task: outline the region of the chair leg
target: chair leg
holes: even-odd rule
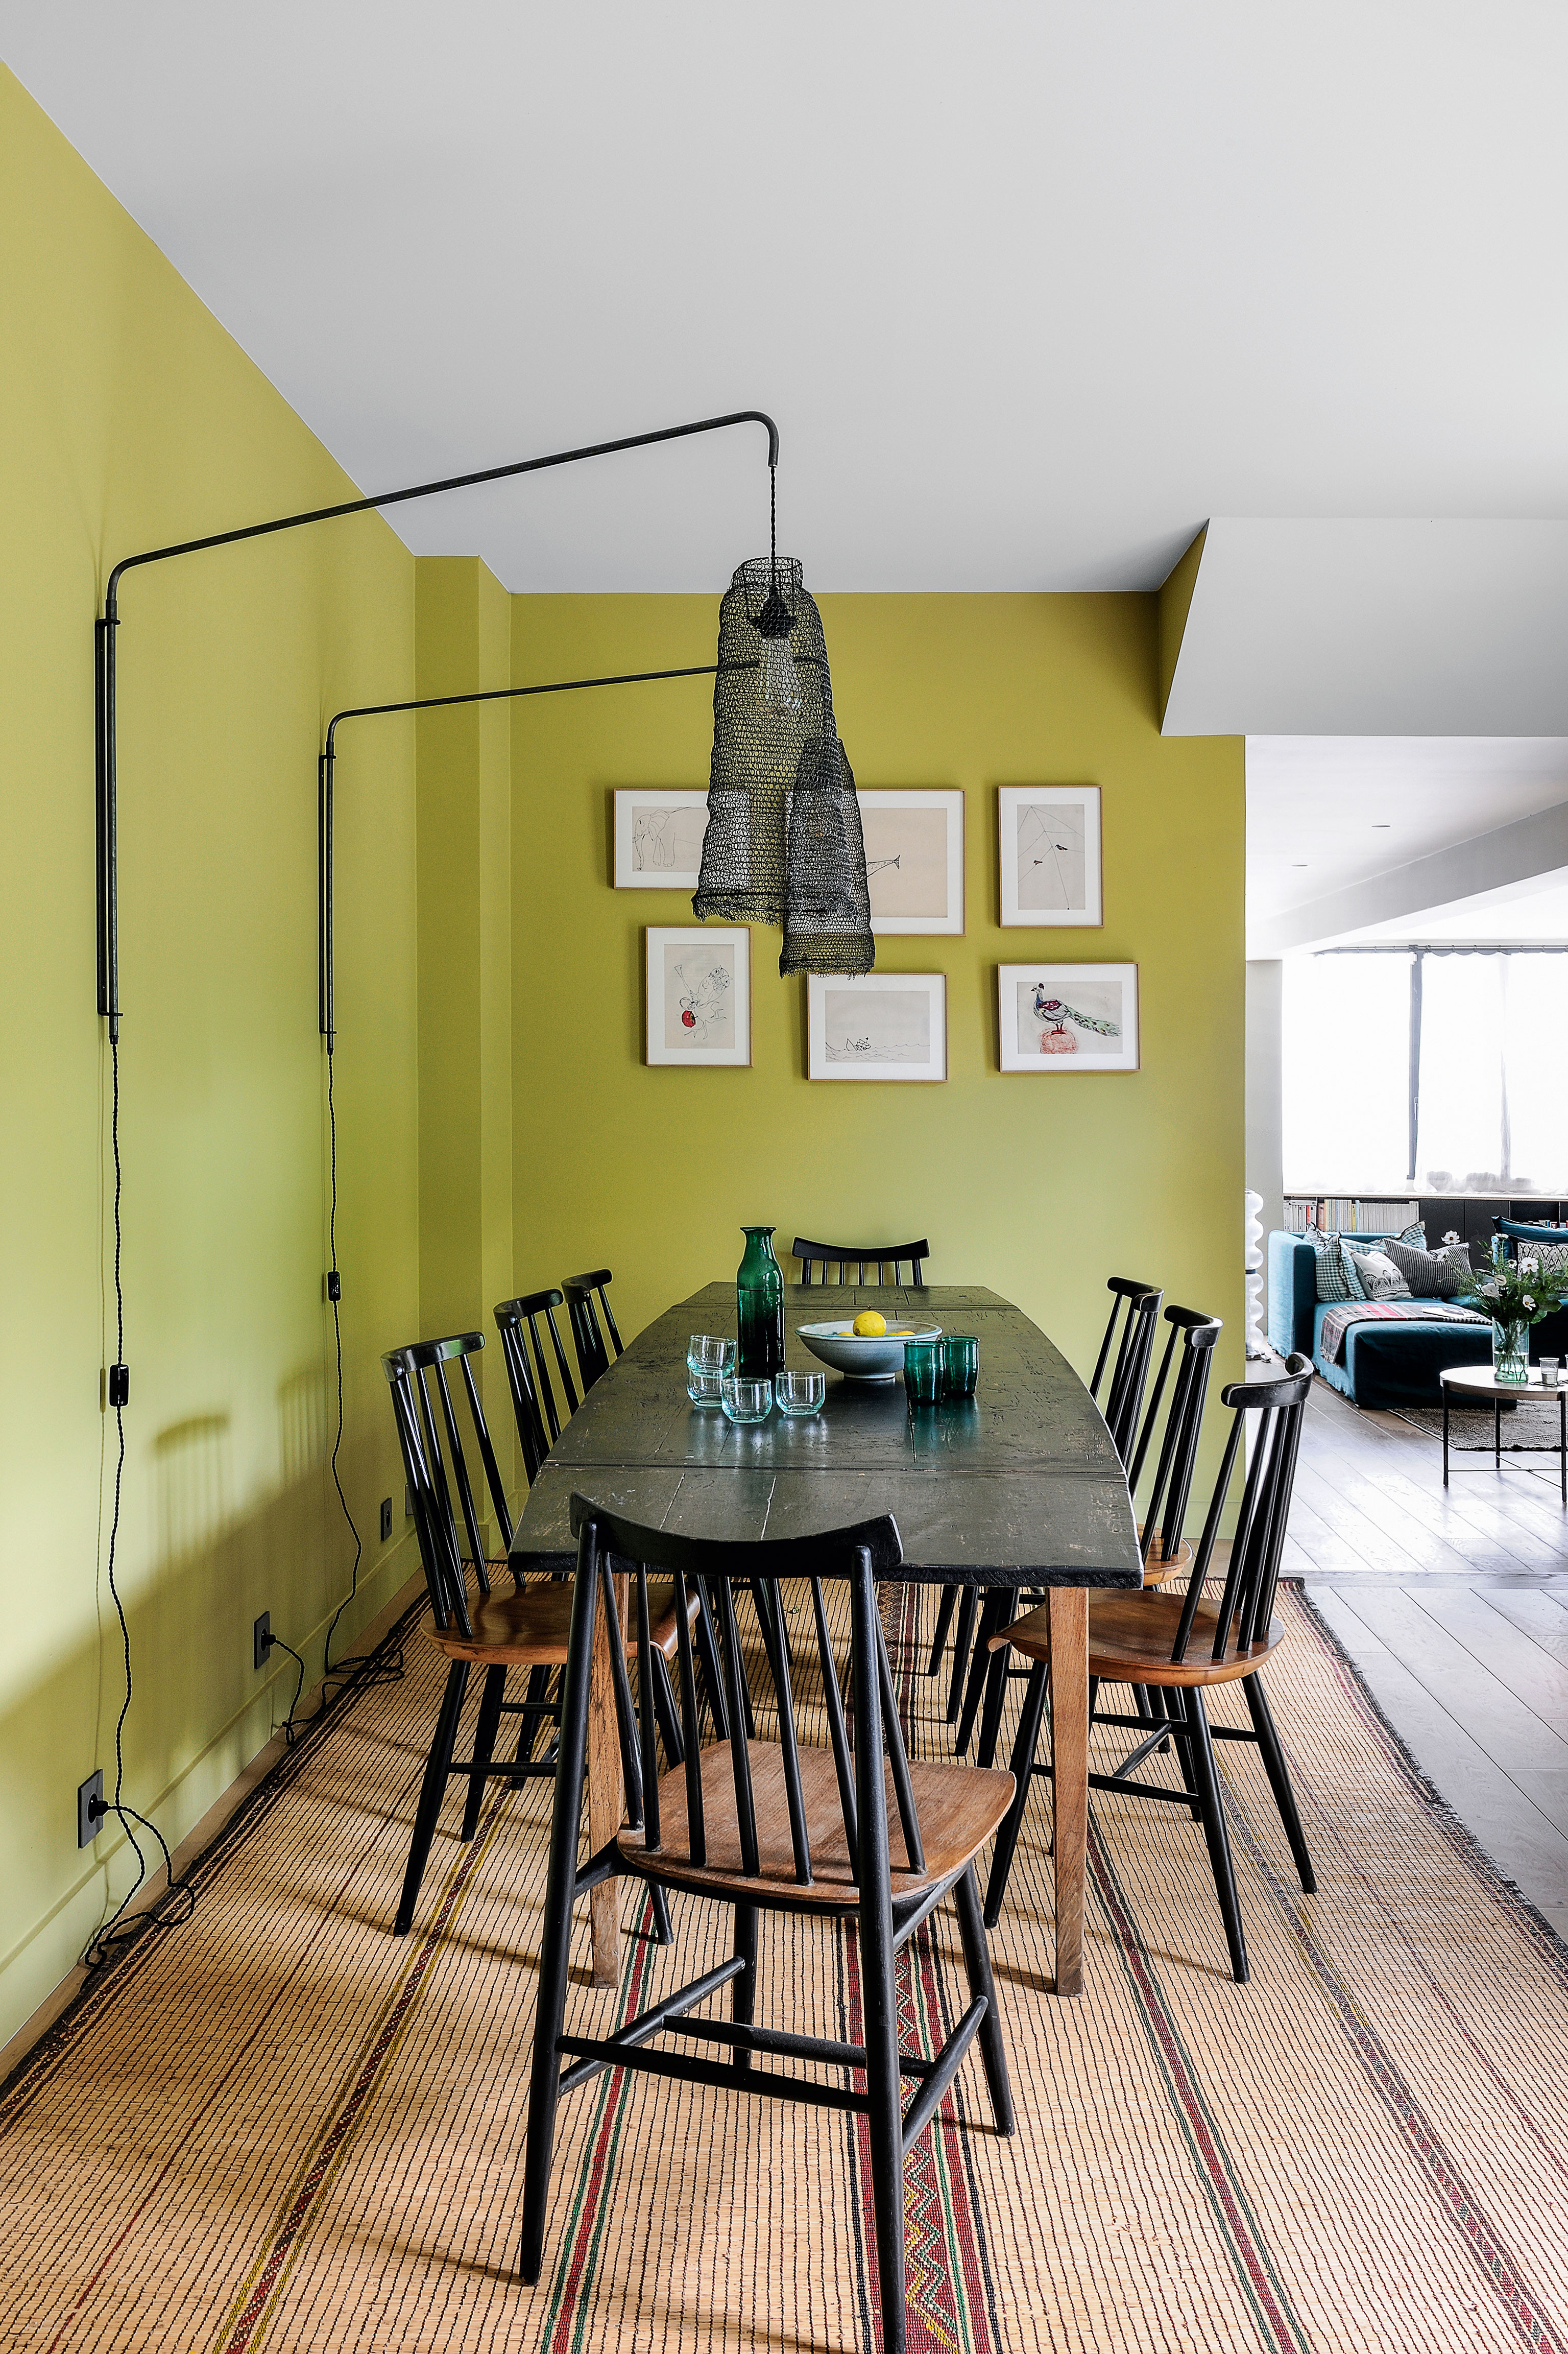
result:
[[[972,1860],[953,1888],[971,1999],[985,1997],[989,2008],[979,2032],[994,2124],[1000,2135],[1011,2136],[1015,2126],[1014,2111],[985,1926],[982,1919]]]
[[[1005,1648],[991,1655],[980,1719],[975,1763],[984,1770],[993,1766],[1006,1698],[1012,1657],[1011,1650]],[[997,1631],[1001,1632],[1017,1616],[1017,1594],[1010,1590],[1003,1597]]]
[[[736,2023],[748,2026],[754,2023],[757,1988],[757,1967],[758,1945],[758,1914],[757,1906],[738,1903],[735,1907],[734,1953],[745,1962],[744,1969],[732,1982],[732,2019]],[[737,2046],[733,2052],[732,2063],[737,2073],[746,2073],[752,2067],[753,2056],[750,2052]]]
[[[1247,1983],[1249,1969],[1229,1841],[1207,1716],[1201,1690],[1193,1686],[1183,1692],[1187,1721],[1192,1735],[1191,1747],[1205,1835],[1235,1982]]]
[[[560,2073],[558,2046],[564,2019],[584,1788],[590,1673],[598,1602],[596,1565],[581,1560],[574,1592],[568,1658],[562,1680],[562,1735],[556,1780],[536,2001],[526,2134],[519,2271],[524,2283],[536,2283],[541,2274]]]
[[[990,1638],[999,1628],[1012,1599],[1007,1591],[988,1590],[980,1612],[958,1734],[955,1738],[955,1755],[962,1755],[969,1746],[993,1659],[988,1649]]]
[[[1243,1691],[1303,1893],[1315,1893],[1317,1883],[1276,1725],[1259,1674],[1243,1681]]]
[[[959,1716],[979,1601],[979,1588],[967,1584],[962,1589],[954,1649],[954,1654],[946,1715],[948,1723],[956,1723]]]
[[[997,1835],[983,1920],[989,1929],[997,1924],[1032,1784],[1033,1761],[1046,1699],[1048,1666],[1043,1659],[1032,1667],[1011,1762],[1016,1784],[1014,1798]]]
[[[493,1666],[486,1670],[473,1738],[472,1762],[476,1766],[489,1766],[493,1759],[504,1693],[506,1671],[504,1666]],[[476,1832],[486,1787],[486,1777],[477,1773],[470,1776],[460,1838],[465,1842],[471,1840]]]
[[[541,1716],[523,1716],[520,1721],[514,1764],[520,1768],[532,1762],[540,1727],[546,1720]],[[524,1697],[527,1703],[542,1707],[547,1699],[551,1670],[536,1666],[529,1670]],[[525,1776],[519,1771],[513,1776],[509,1787],[522,1788]]]
[[[960,1591],[958,1582],[950,1582],[943,1585],[935,1636],[926,1673],[929,1677],[936,1677]]]
[[[450,1767],[469,1672],[469,1662],[452,1660],[421,1787],[403,1888],[394,1925],[394,1935],[404,1935],[409,1931]]]

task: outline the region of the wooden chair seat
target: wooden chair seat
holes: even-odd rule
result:
[[[519,1592],[482,1596],[471,1609],[472,1635],[465,1635],[455,1620],[443,1628],[427,1625],[426,1637],[448,1658],[491,1665],[556,1666],[567,1663],[573,1594],[570,1581],[536,1582]],[[666,1659],[673,1659],[678,1639],[673,1580],[650,1587],[651,1637]],[[636,1631],[623,1628],[623,1646],[629,1654],[636,1650]],[[698,1604],[694,1594],[688,1600],[689,1624],[696,1618]],[[503,1560],[486,1564],[491,1571],[507,1568]]]
[[[1194,1556],[1192,1543],[1182,1538],[1168,1558],[1160,1558],[1157,1542],[1143,1566],[1143,1584],[1146,1588],[1161,1586],[1174,1576],[1190,1569]],[[1145,1534],[1145,1524],[1140,1523],[1139,1529],[1140,1547]]]
[[[1171,1657],[1185,1597],[1146,1588],[1139,1592],[1107,1591],[1089,1595],[1088,1671],[1092,1680],[1144,1685],[1202,1687],[1250,1676],[1263,1665],[1281,1638],[1272,1628],[1262,1639],[1238,1650],[1234,1631],[1220,1659],[1212,1657],[1220,1608],[1216,1603],[1199,1602],[1192,1626],[1187,1657],[1177,1662]],[[1037,1661],[1049,1659],[1049,1607],[1043,1606],[1016,1621],[994,1640],[999,1647],[1009,1643]]]
[[[776,1743],[748,1742],[759,1867],[756,1876],[744,1872],[729,1745],[712,1744],[701,1753],[706,1861],[700,1866],[691,1861],[684,1769],[672,1769],[660,1777],[661,1844],[651,1852],[641,1829],[622,1831],[617,1842],[627,1866],[650,1880],[757,1903],[785,1903],[789,1907],[858,1909],[862,1892],[851,1873],[836,1769],[831,1749],[802,1746],[797,1753],[813,1878],[808,1886],[797,1880],[789,1822],[783,1748]],[[908,1768],[927,1862],[923,1872],[909,1871],[890,1767],[885,1765],[887,1793],[892,1901],[895,1906],[956,1877],[993,1833],[1008,1810],[1016,1787],[1012,1774],[952,1763],[911,1761]]]

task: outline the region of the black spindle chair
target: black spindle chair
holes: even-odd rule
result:
[[[554,1757],[533,1755],[542,1724],[559,1721],[559,1710],[532,1672],[566,1665],[572,1606],[570,1585],[546,1577],[525,1587],[509,1562],[514,1527],[471,1363],[485,1337],[476,1332],[407,1345],[383,1356],[431,1608],[429,1638],[450,1662],[421,1788],[395,1929],[399,1935],[409,1930],[448,1781],[457,1777],[468,1785],[460,1837],[470,1840],[477,1829],[486,1780],[501,1775],[515,1787],[530,1776],[554,1776]],[[666,1664],[676,1646],[672,1588],[666,1587],[655,1600],[657,1660],[647,1681],[673,1757],[682,1754]],[[500,1541],[500,1554],[487,1559],[475,1493],[448,1375],[458,1365]],[[469,1761],[454,1761],[454,1749],[471,1667],[486,1669]],[[633,1810],[641,1820],[641,1780],[629,1715],[622,1715],[622,1760]],[[495,1743],[504,1713],[521,1718],[516,1753],[509,1761],[494,1762]],[[504,1697],[509,1667],[530,1670],[529,1694],[518,1702]],[[491,1572],[506,1568],[515,1589],[505,1595],[493,1589]],[[479,1591],[471,1607],[465,1573],[471,1564]],[[468,1546],[466,1558],[458,1524],[459,1510]]]
[[[891,1246],[845,1246],[819,1243],[797,1236],[791,1246],[792,1256],[800,1263],[802,1286],[873,1284],[883,1287],[902,1285],[906,1281],[900,1270],[906,1262],[909,1267],[908,1288],[925,1289],[924,1263],[930,1254],[927,1239]],[[837,1273],[830,1279],[828,1267],[836,1267]],[[865,1271],[868,1267],[875,1271],[869,1277]]]
[[[884,2349],[900,2354],[905,2343],[905,2155],[930,2122],[970,2043],[978,2035],[997,2130],[1012,2132],[1012,2104],[972,1860],[1009,1806],[1012,1778],[947,1762],[910,1761],[904,1747],[874,1584],[902,1562],[901,1543],[891,1516],[819,1537],[737,1544],[686,1538],[629,1522],[575,1495],[570,1516],[579,1544],[548,1869],[526,2143],[521,2272],[532,2283],[541,2274],[557,2099],[609,2067],[867,2115]],[[590,1654],[596,1610],[613,1601],[614,1572],[630,1571],[630,1610],[645,1668],[652,1634],[651,1566],[671,1576],[678,1597],[693,1579],[711,1585],[730,1689],[731,1740],[699,1749],[690,1637],[680,1635],[678,1680],[690,1737],[681,1767],[656,1773],[653,1719],[640,1711],[645,1821],[578,1867]],[[619,1872],[731,1907],[735,1917],[732,1956],[607,2036],[563,2031],[573,1900],[599,1878]],[[857,1928],[865,2027],[863,2046],[756,2026],[759,1913],[779,1910]],[[949,1892],[955,1896],[970,1999],[953,2032],[934,2056],[899,2051],[895,1973],[896,1950]],[[756,1578],[771,1596],[762,1619],[778,1717],[777,1740],[748,1740],[742,1730],[734,1585]],[[780,1576],[809,1584],[829,1746],[800,1741],[788,1649],[778,1638]],[[849,1587],[853,1723],[853,1749],[834,1658],[824,1587]],[[774,2058],[864,2075],[865,2090],[758,2063]],[[719,2059],[654,2047],[665,2036],[719,2046]],[[728,1986],[730,2019],[690,2015]],[[916,2085],[906,2113],[902,2111],[901,2078]]]
[[[531,1485],[550,1447],[559,1437],[563,1421],[577,1412],[578,1400],[553,1310],[563,1304],[563,1291],[549,1288],[497,1304],[493,1311],[499,1331],[528,1479]],[[548,1331],[565,1404],[565,1416],[559,1413],[539,1329],[541,1318]],[[532,1342],[533,1364],[529,1363],[528,1343]]]
[[[1163,1588],[1092,1593],[1089,1602],[1090,1722],[1133,1731],[1141,1736],[1111,1775],[1090,1773],[1089,1787],[1182,1806],[1202,1825],[1235,1981],[1245,1983],[1249,1968],[1213,1744],[1216,1740],[1254,1742],[1261,1755],[1302,1889],[1311,1894],[1316,1882],[1283,1752],[1259,1673],[1281,1638],[1272,1620],[1303,1417],[1312,1382],[1312,1363],[1299,1352],[1288,1358],[1284,1378],[1228,1384],[1221,1395],[1234,1417],[1185,1595]],[[1041,1609],[1018,1621],[999,1638],[1034,1660],[1012,1756],[1017,1792],[997,1841],[985,1911],[989,1925],[999,1917],[1033,1773],[1052,1774],[1035,1756],[1049,1665],[1049,1613]],[[1248,1416],[1255,1422],[1237,1524],[1217,1602],[1203,1593]],[[1099,1711],[1098,1690],[1105,1682],[1164,1689],[1173,1711],[1150,1731],[1146,1718]],[[1206,1688],[1240,1681],[1251,1726],[1210,1725],[1203,1698]],[[1176,1744],[1183,1769],[1180,1788],[1138,1778],[1136,1769],[1169,1740]]]
[[[562,1285],[585,1394],[609,1368],[610,1359],[596,1308],[596,1299],[617,1358],[624,1352],[607,1291],[612,1277],[609,1269],[600,1269],[565,1278]]]
[[[1162,1291],[1137,1279],[1114,1277],[1107,1280],[1113,1305],[1090,1384],[1124,1467],[1136,1437]],[[986,1650],[1017,1600],[1005,1589],[989,1589],[982,1609],[976,1587],[956,1583],[945,1585],[927,1673],[936,1676],[956,1606],[959,1614],[947,1711],[948,1722],[960,1724],[957,1743],[959,1755],[967,1747],[987,1681]],[[1102,1404],[1099,1387],[1109,1365],[1109,1383]],[[976,1641],[977,1610],[980,1622]]]

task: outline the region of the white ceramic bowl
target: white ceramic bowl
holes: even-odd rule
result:
[[[861,1337],[853,1332],[853,1318],[797,1326],[798,1337],[816,1357],[851,1380],[881,1384],[901,1379],[904,1372],[904,1346],[906,1340],[935,1340],[940,1336],[940,1328],[898,1322],[890,1324],[885,1335]]]

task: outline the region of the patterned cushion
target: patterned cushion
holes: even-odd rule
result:
[[[1361,1280],[1366,1299],[1370,1301],[1408,1299],[1413,1296],[1410,1284],[1392,1258],[1381,1252],[1356,1253],[1347,1243],[1345,1252]]]
[[[1403,1231],[1395,1239],[1403,1246],[1423,1250],[1427,1246],[1424,1223],[1418,1220]]]
[[[1408,1284],[1410,1295],[1419,1299],[1450,1299],[1460,1296],[1460,1266],[1468,1262],[1462,1245],[1455,1251],[1430,1252],[1425,1249],[1407,1246],[1402,1238],[1385,1245],[1386,1255]]]
[[[1363,1296],[1342,1251],[1339,1235],[1312,1228],[1306,1237],[1312,1245],[1316,1255],[1317,1296],[1319,1302],[1339,1303]]]
[[[1515,1252],[1519,1259],[1532,1258],[1538,1262],[1542,1274],[1559,1278],[1568,1272],[1568,1244],[1545,1244],[1527,1243],[1515,1238]]]

